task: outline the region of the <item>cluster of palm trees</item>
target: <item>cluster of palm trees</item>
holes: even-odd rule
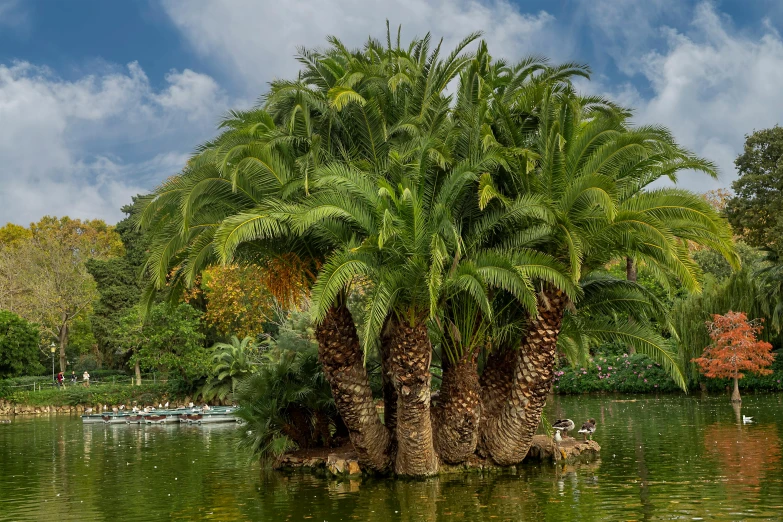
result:
[[[180,175],[170,178],[145,200],[137,221],[153,238],[147,269],[152,289],[189,287],[204,268],[215,263],[266,263],[269,259],[294,258],[313,275],[310,296],[321,362],[338,408],[364,469],[418,476],[436,474],[443,463],[457,464],[477,454],[500,465],[513,465],[525,458],[551,384],[557,346],[572,358],[585,355],[591,343],[616,338],[662,363],[679,383],[684,383],[667,339],[675,334],[655,297],[635,282],[611,277],[605,268],[613,262],[630,259],[663,282],[698,291],[701,272],[689,255],[689,244],[707,245],[736,263],[728,226],[700,196],[674,188],[649,188],[652,183],[688,170],[715,175],[714,166],[677,145],[665,127],[630,125],[630,112],[602,97],[579,95],[571,81],[589,74],[587,67],[571,63],[555,66],[536,56],[512,64],[492,58],[478,34],[470,34],[447,55],[426,36],[405,46],[387,28],[386,41],[370,39],[361,50],[350,50],[334,37],[325,51],[300,50],[301,72],[295,81],[275,81],[256,109],[233,112],[221,123],[222,134],[202,146]],[[378,352],[382,363],[385,411],[383,421],[376,412],[364,361],[369,352]],[[357,328],[346,302],[356,287],[365,292],[364,321]],[[442,385],[436,401],[432,401],[430,368],[435,346],[442,361]],[[272,274],[278,282],[293,274]]]

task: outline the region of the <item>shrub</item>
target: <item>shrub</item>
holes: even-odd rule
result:
[[[242,443],[253,454],[267,461],[273,461],[288,451],[297,448],[305,448],[331,445],[348,433],[338,415],[327,383],[318,360],[317,347],[310,337],[308,328],[292,329],[298,326],[291,323],[281,330],[278,339],[269,341],[269,347],[262,355],[256,371],[239,383],[237,390],[237,397],[240,407],[238,415],[248,423]]]
[[[639,354],[597,355],[590,361],[586,367],[564,367],[556,370],[554,380],[553,389],[554,393],[571,394],[594,392],[650,393],[661,392],[675,392],[680,390],[662,367],[645,355]]]

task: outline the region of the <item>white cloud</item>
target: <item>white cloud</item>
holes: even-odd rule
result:
[[[229,107],[226,96],[211,77],[188,70],[170,72],[162,89],[156,91],[139,65],[131,62],[125,70],[86,76],[70,81],[61,79],[48,69],[24,62],[0,66],[0,190],[0,224],[9,221],[25,225],[45,215],[69,215],[82,218],[103,218],[112,223],[121,217],[120,207],[130,202],[130,196],[148,189],[180,169],[193,145],[213,133],[215,118]]]
[[[447,50],[470,32],[483,30],[494,56],[515,59],[532,52],[545,54],[554,59],[566,58],[571,45],[567,31],[550,31],[555,18],[546,12],[524,14],[508,0],[430,0],[326,0],[318,2],[291,0],[281,2],[245,0],[202,0],[198,1],[164,0],[165,10],[196,51],[226,68],[227,72],[243,83],[241,89],[248,94],[257,95],[266,90],[265,83],[275,78],[295,76],[300,66],[294,59],[297,46],[324,47],[326,35],[334,35],[350,46],[361,46],[369,35],[379,38],[385,38],[385,19],[389,20],[396,34],[396,25],[402,24],[403,38],[432,33],[435,38],[443,37]]]
[[[663,38],[660,48],[652,51],[623,54],[629,75],[640,74],[644,81],[618,83],[601,76],[590,82],[579,82],[579,87],[588,92],[607,94],[623,105],[635,108],[635,122],[663,124],[672,130],[678,142],[718,165],[720,172],[719,180],[712,180],[699,173],[681,174],[679,185],[700,192],[721,187],[729,187],[737,176],[733,161],[742,152],[745,135],[783,122],[783,99],[780,95],[780,87],[783,83],[783,39],[768,23],[760,21],[757,35],[735,29],[730,19],[705,2],[695,7],[687,30],[681,31],[668,27],[656,28]]]
[[[666,30],[667,50],[648,53],[642,60],[642,72],[649,82],[654,94],[641,108],[638,114],[640,121],[662,123],[671,128],[678,140],[696,152],[716,162],[721,170],[721,178],[710,187],[727,186],[736,176],[733,160],[741,152],[745,135],[755,130],[773,126],[783,120],[783,99],[780,95],[780,87],[783,83],[783,41],[777,33],[762,25],[763,34],[755,37],[737,32],[708,2],[696,6],[691,30],[686,34],[670,29]],[[685,181],[685,185],[697,190],[705,190],[703,178]]]

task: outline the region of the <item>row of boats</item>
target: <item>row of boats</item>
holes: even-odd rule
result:
[[[234,415],[238,408],[229,406],[217,406],[206,408],[196,408],[154,409],[150,411],[107,411],[102,413],[82,415],[82,421],[86,424],[102,423],[107,424],[155,424],[184,423],[197,424],[214,423],[237,422],[238,418]]]

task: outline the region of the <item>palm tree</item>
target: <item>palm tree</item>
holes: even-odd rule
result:
[[[666,130],[658,127],[630,128],[625,122],[627,114],[605,100],[594,97],[583,98],[566,88],[558,91],[546,88],[538,111],[525,110],[525,114],[535,113],[538,128],[533,134],[531,146],[536,156],[535,168],[499,174],[495,182],[500,192],[535,194],[548,204],[552,219],[548,222],[533,223],[501,241],[510,248],[532,248],[553,256],[568,266],[569,275],[574,283],[610,262],[630,255],[640,260],[663,281],[677,280],[688,289],[698,290],[700,273],[690,257],[685,243],[691,241],[713,247],[734,261],[728,228],[715,212],[694,194],[672,189],[644,192],[644,188],[656,179],[683,169],[700,169],[712,173],[711,165],[676,146]],[[485,423],[481,442],[496,463],[507,465],[521,461],[527,451],[551,383],[554,358],[562,323],[568,307],[580,298],[579,294],[568,295],[545,284],[540,286],[538,311],[525,319],[528,326],[505,386],[510,391],[504,406]],[[648,354],[660,355],[672,365],[672,360],[660,344],[646,344]],[[630,327],[623,332],[615,324],[615,332],[634,337]]]
[[[211,377],[207,382],[201,392],[205,400],[216,398],[223,400],[230,394],[234,397],[237,382],[255,371],[257,362],[254,356],[259,354],[253,338],[249,336],[244,338],[240,341],[236,336],[232,336],[229,343],[216,343],[212,348],[213,352],[212,359]]]

